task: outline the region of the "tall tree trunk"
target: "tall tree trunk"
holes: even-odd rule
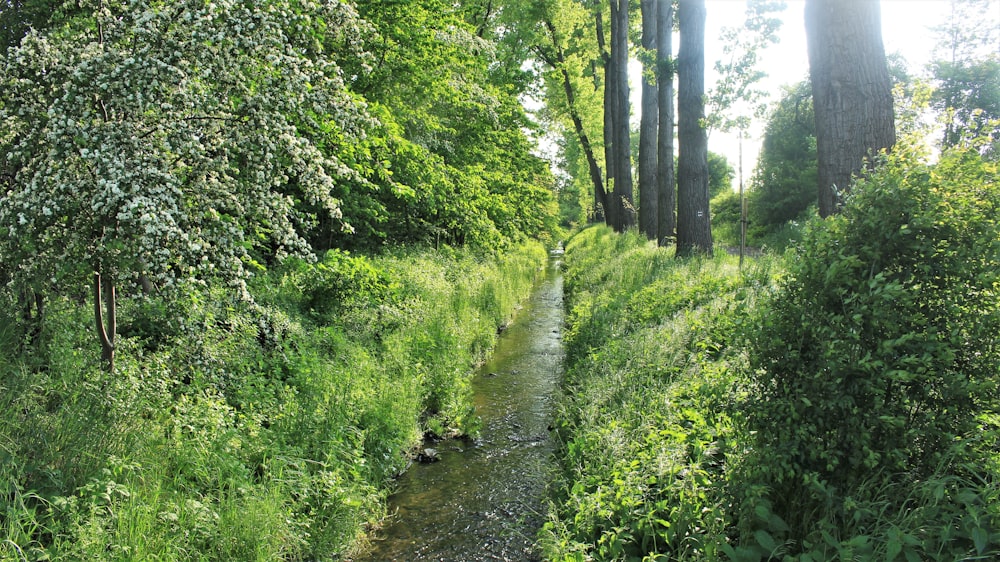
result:
[[[678,110],[679,114],[678,125],[679,148],[677,197],[678,201],[677,236],[677,256],[682,257],[700,253],[711,255],[713,250],[709,206],[709,179],[707,159],[707,135],[704,125],[704,42],[706,13],[705,0],[679,0],[678,15],[681,35],[678,59]]]
[[[603,183],[602,172],[596,158],[589,136],[586,132],[576,99],[576,95],[564,52],[560,43],[556,27],[551,20],[547,19],[543,22],[551,40],[551,51],[544,48],[537,49],[540,58],[553,69],[559,71],[562,79],[564,93],[567,101],[567,106],[573,126],[588,164],[588,169],[593,189],[594,197],[593,220],[603,220],[607,203],[607,197]]]
[[[594,200],[593,217],[595,221],[603,220],[608,203],[608,199],[603,182],[602,173],[594,152],[593,147],[583,125],[583,121],[575,102],[575,97],[570,76],[565,66],[565,61],[561,61],[564,89],[567,97],[571,120],[588,164],[589,174],[593,188]]]
[[[861,171],[865,158],[883,149],[891,149],[895,142],[894,112],[890,81],[881,34],[880,3],[869,0],[806,0],[805,17],[817,139],[819,213],[824,217],[837,212],[842,195],[849,191],[853,175]]]
[[[676,227],[676,199],[674,165],[674,75],[675,71],[672,48],[673,12],[672,0],[657,0],[657,66],[659,122],[657,148],[657,184],[658,192],[657,237],[659,245],[666,245],[668,240],[674,238]]]
[[[116,332],[117,327],[116,316],[116,298],[114,282],[110,277],[103,277],[99,272],[95,272],[93,284],[94,310],[96,328],[102,348],[102,359],[105,369],[110,373],[114,371],[114,363]]]
[[[613,166],[614,187],[612,191],[610,205],[613,210],[614,220],[613,226],[615,230],[621,232],[635,226],[636,219],[632,196],[632,181],[629,118],[630,113],[628,77],[628,37],[629,23],[628,0],[611,0],[611,74],[607,81],[607,87],[613,84],[610,94],[611,132],[612,145],[610,149]],[[612,175],[610,168],[608,174]]]
[[[614,191],[616,176],[616,164],[614,148],[614,102],[616,95],[617,82],[614,78],[615,74],[613,58],[606,45],[603,22],[603,8],[601,0],[594,0],[596,31],[600,55],[604,68],[603,121],[603,136],[605,155],[606,187],[605,185],[604,211],[605,221],[608,226],[616,229],[618,224],[616,198]],[[612,36],[614,33],[614,22],[612,17]]]
[[[605,207],[605,218],[608,225],[617,230],[619,229],[620,218],[618,200],[618,195],[616,191],[617,169],[618,165],[617,154],[615,149],[616,139],[614,123],[616,114],[615,108],[617,83],[615,79],[614,63],[609,56],[605,66],[604,115],[603,131],[605,150],[605,157],[607,205]]]
[[[643,69],[641,100],[640,130],[638,164],[639,198],[639,229],[651,240],[656,240],[658,233],[658,194],[657,177],[658,139],[657,135],[659,116],[657,81],[654,62],[651,68],[647,67]],[[657,0],[641,0],[642,33],[642,47],[650,56],[657,50]]]

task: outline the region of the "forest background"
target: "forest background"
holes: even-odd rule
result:
[[[0,73],[0,281],[3,281],[0,365],[0,554],[9,559],[312,559],[345,555],[382,519],[391,483],[423,435],[469,434],[475,431],[467,380],[547,259],[545,248],[595,217],[625,231],[650,197],[624,196],[634,164],[642,182],[640,142],[632,142],[631,115],[626,106],[608,113],[611,74],[624,75],[629,54],[668,77],[692,74],[670,55],[654,65],[653,51],[640,47],[640,3],[437,1],[163,0],[0,1],[0,38],[5,49]],[[712,226],[721,244],[738,245],[739,201],[730,189],[735,172],[723,158],[707,154],[707,130],[746,127],[751,115],[767,116],[762,155],[749,187],[751,242],[778,248],[811,235],[809,249],[836,240],[800,226],[816,213],[815,132],[804,112],[810,96],[796,84],[769,107],[758,93],[760,74],[754,68],[759,50],[779,39],[775,12],[781,6],[752,2],[743,28],[730,31],[731,58],[715,90],[679,92],[678,123],[694,136],[680,139],[675,229],[643,231],[658,244],[703,257],[713,250]],[[932,110],[942,116],[939,148],[977,161],[946,160],[968,188],[994,194],[995,120],[1000,114],[992,2],[956,2],[954,16],[941,26],[947,55],[931,66],[922,81],[894,67],[898,131],[923,139],[931,130],[921,119]],[[557,490],[548,535],[551,558],[676,553],[671,531],[652,525],[628,539],[616,527],[588,526],[586,499],[572,511]],[[717,520],[697,528],[722,530],[690,552],[714,548],[736,560],[773,555],[782,544],[795,544],[804,557],[815,536],[804,539],[784,527],[801,506],[738,505],[761,516],[765,528],[727,528]],[[972,204],[943,225],[965,224],[975,235],[966,240],[986,253],[975,278],[980,296],[993,296],[994,224]],[[986,324],[946,327],[964,336],[930,360],[988,365],[994,351]],[[999,543],[995,510],[968,510],[956,548],[981,555]],[[995,492],[992,463],[985,473],[962,474],[958,492],[974,494],[963,506],[981,506]],[[782,397],[761,380],[760,420],[783,420]],[[912,426],[914,410],[887,410],[878,431]],[[904,529],[882,544],[898,556],[920,555]],[[586,434],[564,419],[569,461],[591,451],[575,438]],[[977,422],[989,436],[996,404],[975,395]],[[915,388],[914,364],[897,365],[888,387]],[[558,164],[538,155],[537,138],[553,132]],[[795,332],[794,309],[775,308],[774,328]],[[975,308],[942,287],[941,311]],[[793,456],[776,465],[795,477],[813,477]],[[929,154],[917,141],[899,150],[912,164]],[[670,519],[657,512],[629,511],[628,523]],[[899,295],[900,285],[887,276],[868,288]],[[701,142],[698,163],[683,160],[684,147]],[[987,394],[996,378],[976,379],[973,390]],[[786,275],[760,274],[763,292]],[[907,175],[905,166],[890,167],[882,182]],[[862,533],[825,542],[834,551]],[[523,104],[529,96],[543,105],[530,115]],[[697,190],[683,191],[683,181],[699,176]],[[684,225],[697,223],[697,235],[685,241]],[[759,341],[761,358],[781,353]],[[971,388],[941,386],[961,399]],[[992,441],[972,448],[987,459]],[[961,345],[984,344],[984,356]],[[692,413],[683,428],[701,427]]]

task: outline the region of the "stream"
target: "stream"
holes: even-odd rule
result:
[[[556,250],[550,259],[543,280],[509,327],[500,335],[491,358],[479,368],[473,382],[475,409],[483,424],[476,440],[450,440],[431,445],[439,451],[440,461],[429,464],[415,464],[402,476],[388,505],[392,518],[376,537],[369,551],[354,561],[375,562],[431,560],[447,562],[496,561],[534,561],[540,559],[534,547],[535,535],[545,520],[544,493],[552,462],[553,446],[548,429],[553,417],[555,395],[563,366],[561,331],[563,319],[562,280],[559,265],[562,251]]]

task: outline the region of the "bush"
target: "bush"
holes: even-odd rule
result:
[[[344,557],[384,515],[388,490],[428,426],[468,432],[476,427],[467,390],[473,366],[491,347],[499,327],[530,292],[547,252],[537,243],[527,243],[502,255],[482,256],[467,250],[407,251],[371,258],[332,252],[316,266],[298,261],[251,284],[256,303],[241,301],[222,288],[192,287],[175,306],[150,298],[122,301],[117,369],[113,376],[100,368],[89,307],[71,298],[50,298],[42,332],[28,355],[13,346],[0,348],[0,560],[300,560]],[[0,327],[0,340],[16,338],[16,333]]]
[[[782,263],[769,256],[753,260],[738,274],[730,256],[681,262],[632,233],[617,236],[604,228],[588,228],[569,240],[566,253],[567,371],[556,428],[562,444],[550,519],[541,536],[546,555],[553,560],[699,560],[762,561],[995,559],[1000,553],[1000,192],[996,165],[967,150],[945,153],[936,165],[915,165],[905,155],[887,158],[879,170],[858,183],[839,216],[808,222]]]
[[[760,326],[750,341],[750,394],[745,404],[753,451],[743,464],[746,479],[738,484],[747,501],[745,522],[754,521],[753,513],[771,514],[788,525],[744,525],[744,541],[757,542],[748,535],[759,530],[776,531],[792,542],[791,552],[837,541],[843,535],[860,545],[880,522],[899,520],[917,505],[932,506],[948,489],[978,506],[997,493],[997,472],[983,469],[982,439],[996,439],[996,416],[1000,409],[1000,190],[995,167],[970,151],[946,153],[936,166],[916,166],[899,157],[889,157],[877,172],[857,182],[840,215],[812,223],[790,261],[788,275],[771,301],[760,309]],[[970,526],[961,505],[929,514],[933,522],[968,531],[951,533],[949,545],[928,541],[920,559],[951,559],[952,554],[979,553],[1000,542],[985,529],[1000,528],[1000,510],[976,510],[977,524]],[[911,494],[899,493],[901,485],[915,482],[933,484],[916,487]],[[883,513],[866,515],[862,503]],[[969,483],[978,480],[987,484],[976,488]],[[916,533],[926,520],[908,530]]]
[[[720,244],[731,247],[739,247],[741,235],[742,205],[739,193],[730,190],[719,194],[712,199],[710,203],[711,209],[713,238]]]

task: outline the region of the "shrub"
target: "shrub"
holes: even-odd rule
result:
[[[981,442],[986,430],[996,431],[996,414],[1000,409],[1000,194],[995,167],[970,151],[946,153],[936,166],[916,166],[900,157],[891,157],[873,174],[857,183],[839,215],[812,224],[790,262],[788,275],[771,301],[760,309],[760,326],[750,341],[750,395],[745,405],[754,451],[743,463],[747,472],[741,493],[748,497],[746,522],[754,521],[753,513],[772,514],[789,525],[745,524],[744,540],[757,543],[746,534],[768,528],[794,541],[793,551],[824,542],[821,536],[837,537],[830,529],[854,529],[856,541],[874,527],[857,524],[867,517],[859,506],[878,504],[885,516],[872,521],[886,521],[943,493],[930,485],[916,491],[924,497],[915,503],[910,494],[897,494],[901,483],[983,480],[996,493],[996,472],[984,471],[970,442]],[[1000,513],[994,508],[974,538],[971,529],[959,549],[981,554],[992,540],[980,530],[1000,525]],[[949,559],[931,542],[920,556]],[[932,515],[950,525],[944,510]]]
[[[62,297],[50,299],[37,343],[0,347],[0,559],[24,560],[296,560],[346,557],[365,531],[386,515],[384,502],[393,478],[408,464],[407,451],[419,442],[431,411],[436,426],[467,430],[475,425],[467,390],[473,364],[491,347],[499,325],[529,293],[546,253],[539,243],[527,243],[500,256],[482,256],[468,250],[425,251],[405,250],[371,259],[332,251],[321,264],[296,263],[255,280],[251,287],[257,302],[248,304],[221,287],[189,287],[179,304],[168,306],[155,297],[122,302],[118,368],[113,376],[102,370],[92,352],[92,318],[84,302]],[[0,342],[17,340],[20,336],[2,324]]]

